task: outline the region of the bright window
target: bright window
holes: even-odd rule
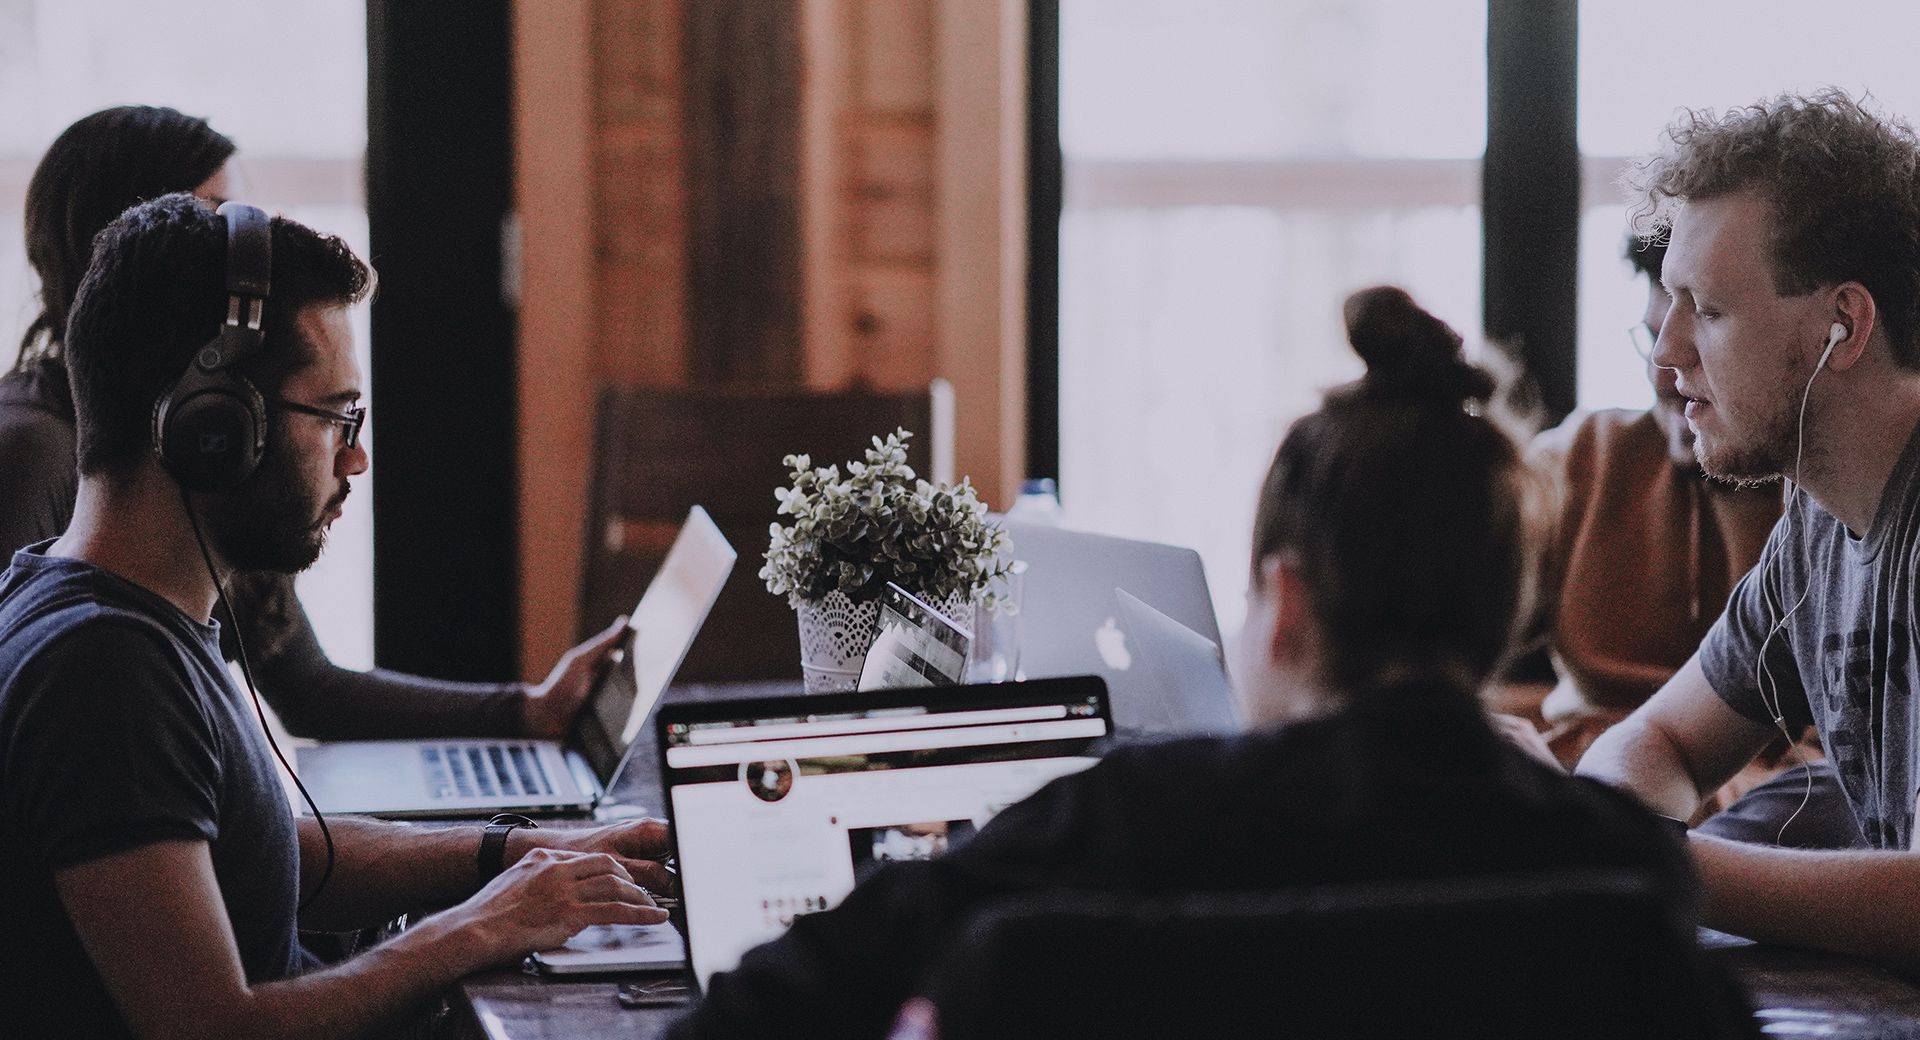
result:
[[[1249,537],[1259,482],[1288,424],[1317,405],[1322,389],[1355,378],[1362,368],[1345,343],[1339,307],[1346,293],[1377,283],[1397,283],[1471,339],[1481,324],[1479,157],[1485,148],[1485,0],[1288,2],[1265,0],[1062,0],[1060,16],[1061,139],[1066,163],[1060,246],[1060,479],[1066,522],[1072,526],[1194,547],[1205,560],[1223,631],[1237,630],[1244,612]]]
[[[1583,409],[1648,406],[1652,396],[1625,330],[1641,316],[1645,286],[1621,257],[1628,213],[1615,181],[1628,160],[1661,147],[1663,128],[1684,108],[1724,111],[1775,94],[1834,85],[1858,96],[1869,92],[1884,111],[1920,120],[1920,64],[1914,61],[1914,41],[1920,38],[1920,6],[1865,0],[1827,0],[1816,8],[1784,0],[1696,0],[1683,4],[1643,0],[1611,0],[1579,6],[1579,144],[1587,157],[1581,256],[1579,402]]]

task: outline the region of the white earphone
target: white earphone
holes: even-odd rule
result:
[[[1816,367],[1816,371],[1824,367],[1838,343],[1847,336],[1847,328],[1844,323],[1835,321],[1830,327],[1829,335],[1824,351]]]
[[[1796,764],[1807,770],[1807,787],[1801,803],[1781,826],[1775,841],[1784,845],[1786,831],[1812,800],[1812,774],[1810,766],[1801,755],[1795,738],[1787,725],[1778,685],[1766,660],[1768,647],[1776,636],[1783,635],[1789,620],[1806,600],[1811,590],[1810,584],[1783,614],[1772,622],[1755,656],[1754,679],[1762,704],[1773,717],[1773,722],[1797,760]],[[1837,344],[1847,336],[1848,330],[1844,322],[1831,323],[1825,348],[1805,386],[1799,411],[1793,476],[1788,488],[1782,526],[1790,529],[1794,499],[1800,493],[1800,475],[1804,452],[1806,414],[1813,383],[1824,368]],[[1769,569],[1775,566],[1776,554],[1764,556],[1756,567],[1764,590]],[[1872,714],[1873,687],[1869,686],[1869,713]],[[1785,579],[1775,571],[1776,590]]]

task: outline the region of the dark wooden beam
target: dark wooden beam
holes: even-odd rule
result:
[[[696,382],[797,383],[803,379],[799,204],[800,65],[797,0],[684,0],[685,114],[686,131],[689,376]]]

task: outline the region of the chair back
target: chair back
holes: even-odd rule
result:
[[[1057,892],[994,903],[972,917],[930,981],[938,1033],[945,1040],[1065,1037],[1553,1038],[1571,1040],[1629,1037],[1757,1037],[1741,991],[1700,951],[1694,934],[1637,874],[1579,871],[1469,880],[1360,885],[1266,893],[1206,894],[1148,898],[1111,893]]]
[[[630,608],[660,565],[690,506],[703,505],[739,553],[737,565],[677,676],[684,682],[799,678],[799,646],[795,618],[784,598],[770,594],[758,576],[777,508],[773,492],[791,479],[781,459],[788,454],[809,454],[817,467],[862,459],[873,438],[901,427],[913,432],[908,459],[917,473],[935,480],[952,479],[952,403],[948,384],[939,381],[926,390],[904,394],[856,390],[830,393],[733,387],[645,387],[604,389],[597,404],[595,457],[589,503],[578,634],[582,639]]]

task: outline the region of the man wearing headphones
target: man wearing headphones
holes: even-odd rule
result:
[[[357,436],[365,416],[346,312],[368,292],[370,272],[338,239],[230,202],[217,214],[183,193],[131,209],[101,234],[68,324],[68,360],[76,403],[81,481],[75,517],[64,536],[23,549],[0,579],[0,922],[0,1004],[19,1035],[355,1037],[390,1027],[463,974],[557,944],[588,923],[663,921],[642,885],[665,885],[663,824],[651,820],[578,831],[511,826],[430,829],[291,816],[255,706],[226,670],[212,614],[223,575],[238,569],[302,570],[316,559],[353,477],[369,465]],[[355,929],[419,907],[454,905],[359,958],[318,970],[299,947],[296,928]]]
[[[1744,845],[1695,833],[1690,843],[1706,884],[1709,925],[1754,938],[1860,954],[1920,969],[1920,855],[1913,851],[1920,658],[1915,632],[1915,572],[1920,553],[1920,142],[1905,123],[1880,117],[1836,90],[1805,97],[1785,96],[1723,114],[1689,114],[1669,130],[1672,147],[1641,169],[1641,184],[1670,240],[1662,280],[1672,299],[1650,360],[1674,372],[1701,463],[1710,476],[1733,481],[1791,480],[1787,505],[1754,570],[1743,579],[1696,654],[1645,705],[1596,741],[1578,769],[1631,789],[1658,812],[1681,819],[1773,738],[1815,724],[1871,850],[1807,851]]]

